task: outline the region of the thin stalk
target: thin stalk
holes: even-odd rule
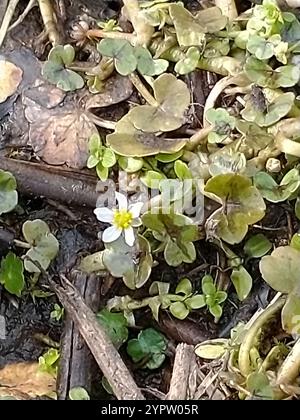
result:
[[[0,48],[2,45],[6,35],[12,19],[17,6],[19,2],[19,0],[10,0],[7,6],[2,22],[0,29]]]
[[[22,248],[26,249],[30,249],[31,247],[29,243],[15,239],[14,240],[14,244],[19,247]]]
[[[92,113],[88,111],[87,110],[85,114],[88,116],[88,117],[90,121],[91,121],[98,126],[109,130],[115,130],[116,124],[115,122],[103,119],[104,118],[99,117]]]
[[[241,373],[246,378],[251,372],[250,351],[256,344],[260,331],[268,321],[274,317],[282,308],[286,300],[286,297],[280,297],[279,299],[270,305],[260,314],[249,328],[246,334],[240,347],[238,361],[239,369]]]
[[[135,39],[136,38],[134,34],[130,33],[114,31],[105,31],[101,29],[91,29],[86,32],[86,37],[91,39],[92,38],[99,38],[122,39],[127,40],[132,43]]]
[[[276,384],[280,385],[284,385],[291,384],[296,380],[299,375],[300,369],[300,339],[298,339],[294,345],[291,351],[282,364],[278,372]]]
[[[49,40],[53,46],[59,45],[61,42],[60,36],[56,25],[56,19],[55,12],[53,8],[53,2],[50,2],[50,0],[38,0],[38,4],[40,9],[40,11],[46,32],[48,36]]]
[[[27,15],[28,15],[32,8],[36,6],[36,0],[30,0],[27,5],[23,12],[18,18],[8,29],[8,31],[10,31],[16,27],[24,21]]]
[[[136,34],[136,45],[146,46],[149,44],[153,34],[154,34],[154,28],[148,24],[143,16],[140,12],[140,8],[138,0],[122,0],[125,7]]]
[[[206,141],[208,134],[212,131],[212,127],[210,125],[209,127],[203,128],[196,132],[189,140],[185,147],[186,150],[191,151],[195,150],[197,146],[201,145],[206,143]]]
[[[132,83],[141,95],[146,101],[148,104],[154,107],[158,107],[160,105],[148,90],[141,80],[137,74],[138,73],[132,73],[129,77]]]

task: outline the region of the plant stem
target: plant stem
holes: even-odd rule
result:
[[[15,239],[14,240],[14,244],[19,247],[26,249],[30,249],[31,247],[29,243]]]
[[[105,31],[101,29],[91,29],[86,32],[86,37],[89,38],[101,38],[118,39],[122,39],[126,40],[130,42],[133,42],[136,38],[134,34],[130,33],[114,31]]]
[[[300,370],[300,339],[298,339],[290,352],[282,364],[279,370],[276,383],[280,385],[292,384],[297,378],[299,374]]]
[[[56,26],[56,22],[55,13],[52,4],[54,3],[49,0],[38,0],[40,11],[46,32],[50,41],[53,46],[59,45],[61,41],[59,33]]]
[[[2,45],[6,35],[12,19],[16,8],[19,2],[19,0],[10,0],[7,6],[2,22],[0,30],[0,48]]]
[[[158,107],[160,105],[159,104],[146,87],[142,82],[137,73],[132,73],[129,77],[132,83],[141,95],[146,101],[148,104],[154,107]]]
[[[251,372],[250,352],[252,348],[256,345],[260,331],[269,320],[281,310],[286,300],[286,297],[280,297],[278,300],[270,305],[260,314],[249,328],[240,347],[239,352],[238,363],[241,374],[246,378]]]
[[[130,20],[133,26],[136,33],[136,45],[148,46],[154,32],[154,28],[148,24],[140,12],[140,8],[138,0],[123,0],[123,3],[127,11]]]
[[[189,140],[185,147],[185,149],[189,151],[193,151],[198,146],[202,144],[206,143],[206,139],[209,133],[212,131],[212,127],[211,126],[209,127],[203,128],[196,132]]]
[[[10,31],[16,27],[23,22],[28,14],[31,10],[31,9],[37,5],[36,2],[36,0],[30,0],[27,5],[23,12],[18,18],[8,29],[8,31]]]
[[[116,124],[114,121],[105,120],[105,119],[99,117],[92,113],[88,111],[85,112],[85,113],[89,119],[91,121],[98,126],[109,130],[115,130]]]

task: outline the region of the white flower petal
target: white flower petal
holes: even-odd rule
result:
[[[134,231],[132,227],[130,227],[124,230],[125,242],[126,242],[128,246],[133,246],[135,241],[135,236]]]
[[[117,198],[118,206],[119,210],[125,210],[127,211],[128,206],[128,202],[126,196],[118,192],[115,192],[116,200]]]
[[[102,241],[105,242],[109,243],[114,241],[119,238],[122,232],[122,230],[115,227],[115,226],[111,226],[104,230],[102,237]]]
[[[129,210],[128,211],[132,213],[133,218],[135,218],[139,217],[141,210],[144,204],[145,203],[139,202],[138,202],[129,206]]]
[[[114,215],[113,211],[107,208],[101,207],[103,208],[96,208],[94,211],[94,213],[99,221],[107,223],[111,223],[113,221],[113,217]]]
[[[134,218],[132,221],[131,226],[136,227],[141,226],[142,222],[140,218],[138,217]]]

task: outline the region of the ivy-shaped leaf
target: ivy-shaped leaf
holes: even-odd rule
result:
[[[268,92],[264,90],[259,93],[256,88],[257,95],[252,92],[252,95],[249,95],[247,99],[245,108],[241,112],[242,117],[247,121],[254,122],[261,127],[268,127],[274,124],[289,113],[294,103],[295,97],[294,93],[290,92],[284,93],[277,96],[273,95],[273,99],[268,100],[266,96],[267,92],[272,96],[272,92]]]
[[[221,108],[216,109],[212,108],[207,111],[205,116],[207,121],[212,125],[213,131],[208,134],[208,139],[209,143],[220,143],[227,138],[235,127],[235,118],[229,115],[229,114],[225,109]]]
[[[65,91],[72,91],[80,89],[84,86],[84,81],[82,77],[74,71],[66,68],[71,65],[75,58],[75,52],[74,48],[70,45],[58,45],[52,48],[48,56],[48,60],[44,63],[42,71],[42,75],[51,83],[56,84],[57,87]]]
[[[245,236],[248,230],[248,226],[255,223],[263,218],[266,207],[264,201],[257,188],[253,186],[250,179],[240,174],[230,173],[213,176],[205,185],[205,192],[208,196],[222,205],[222,207],[214,212],[207,221],[206,226],[207,235],[215,236],[231,244],[240,243]]]
[[[18,202],[18,194],[16,190],[17,186],[16,180],[12,174],[8,172],[4,171],[0,169],[0,214],[9,212],[13,210],[16,206]]]
[[[203,46],[205,43],[205,33],[214,33],[224,28],[227,22],[227,18],[224,16],[219,8],[215,7],[208,8],[199,12],[195,17],[181,4],[177,3],[172,3],[169,8],[169,12],[174,24],[179,45],[184,47],[195,46]]]
[[[197,256],[193,242],[200,238],[197,227],[193,223],[191,219],[183,215],[174,213],[166,214],[158,213],[160,214],[152,214],[151,212],[147,212],[142,217],[143,225],[152,231],[155,239],[161,242],[164,250],[164,256],[167,263],[172,266],[179,266],[182,262],[189,263],[193,262]]]
[[[129,112],[128,117],[136,129],[144,131],[144,132],[153,133],[160,131],[164,132],[176,130],[178,128],[184,123],[184,114],[190,103],[190,93],[188,87],[183,81],[179,80],[172,74],[163,74],[156,79],[153,84],[154,97],[157,101],[157,106],[144,105],[135,107]]]
[[[115,67],[119,74],[126,76],[137,70],[143,75],[152,76],[158,75],[164,73],[167,69],[169,64],[167,60],[161,59],[154,60],[149,50],[141,46],[133,47],[127,40],[108,38],[100,41],[97,47],[99,52],[104,56],[110,57],[114,58]]]
[[[112,276],[117,277],[122,277],[124,282],[128,288],[135,290],[134,289],[142,287],[148,279],[151,273],[153,260],[152,259],[150,244],[143,236],[139,235],[134,247],[129,247],[121,237],[117,240],[113,242],[105,244],[105,249],[103,253],[103,263]]]
[[[295,168],[291,170],[284,176],[279,184],[275,181],[273,177],[265,172],[261,172],[257,173],[254,177],[254,182],[256,186],[259,190],[264,198],[271,202],[276,203],[285,201],[293,196],[300,187],[300,175],[298,169]]]
[[[199,49],[195,47],[190,47],[187,51],[184,58],[183,58],[177,62],[174,69],[177,74],[183,75],[187,74],[195,70],[198,64],[201,55]]]
[[[40,273],[40,270],[38,266],[34,264],[35,261],[40,265],[43,270],[47,270],[51,262],[56,256],[59,250],[59,244],[55,236],[51,233],[49,228],[47,224],[43,220],[37,219],[33,221],[26,221],[23,225],[22,229],[23,235],[25,239],[32,247],[28,250],[25,256],[24,266],[27,271],[31,273]]]

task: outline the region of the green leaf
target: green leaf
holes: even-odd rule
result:
[[[256,396],[261,398],[265,400],[272,400],[274,396],[274,394],[268,378],[265,373],[261,372],[252,372],[247,378],[247,390],[249,390],[253,396]]]
[[[101,160],[102,165],[106,168],[110,168],[114,166],[116,162],[116,158],[115,154],[112,150],[108,148],[104,148],[102,156],[102,162]]]
[[[229,113],[225,109],[219,108],[216,109],[212,108],[207,111],[205,116],[207,121],[213,126],[213,132],[209,133],[208,138],[209,143],[217,143],[221,142],[227,138],[235,127],[235,118],[229,115]]]
[[[17,186],[16,180],[12,174],[4,171],[0,169],[0,215],[3,213],[8,213],[14,209],[18,202],[18,194],[16,190]]]
[[[75,53],[74,48],[70,45],[60,45],[53,47],[49,54],[48,59],[44,64],[42,70],[42,75],[51,83],[56,84],[57,87],[65,91],[72,91],[80,89],[84,86],[84,80],[80,75],[73,71],[66,68],[67,66],[71,65],[75,57]]]
[[[129,340],[127,347],[127,352],[132,359],[136,363],[142,361],[143,359],[147,360],[144,367],[151,369],[156,369],[161,366],[161,365],[165,359],[165,352],[167,348],[167,342],[164,336],[153,328],[147,328],[139,333],[138,338],[136,339]]]
[[[298,67],[294,65],[288,65],[280,67],[274,70],[268,64],[253,57],[249,57],[246,61],[245,68],[245,72],[248,78],[257,85],[263,87],[267,87],[275,89],[281,87],[291,87],[298,83],[300,76],[300,71]]]
[[[133,124],[136,129],[144,131],[144,132],[153,133],[160,131],[166,132],[175,130],[181,126],[184,122],[184,114],[190,103],[190,93],[188,87],[183,81],[179,80],[172,74],[163,74],[156,79],[153,84],[154,97],[157,101],[157,106],[143,105],[135,107],[131,110],[127,116]]]
[[[26,221],[23,225],[22,229],[24,238],[31,246],[30,250],[26,253],[25,257],[24,266],[27,271],[33,273],[40,273],[40,269],[32,262],[28,259],[26,259],[26,255],[32,260],[38,262],[44,270],[47,270],[51,262],[56,256],[59,250],[59,244],[57,240],[54,235],[50,233],[50,230],[47,224],[43,220],[37,219],[33,221]]]
[[[192,310],[194,309],[198,309],[202,308],[206,306],[205,296],[203,295],[198,294],[186,299],[185,302],[184,302],[187,307]]]
[[[38,360],[39,364],[39,369],[43,372],[47,372],[52,375],[55,376],[57,375],[58,365],[60,354],[58,350],[54,348],[50,348],[47,352],[40,356]]]
[[[140,73],[144,75],[151,76],[155,76],[164,73],[167,69],[170,63],[166,60],[162,59],[153,60],[152,56],[149,50],[143,47],[139,46],[134,49],[134,53],[137,60],[137,68]]]
[[[289,294],[286,302],[282,310],[281,314],[282,326],[284,330],[290,334],[298,335],[300,332],[300,298],[299,294],[293,294]]]
[[[175,72],[181,75],[185,75],[195,70],[198,64],[200,57],[200,53],[199,49],[195,47],[192,47],[188,49],[184,58],[180,60],[176,63],[174,68]]]
[[[159,189],[160,182],[165,179],[166,179],[166,177],[163,173],[151,170],[149,170],[144,175],[140,177],[141,182],[149,188],[152,189]]]
[[[232,281],[238,296],[239,300],[242,301],[248,296],[251,290],[252,286],[252,278],[246,269],[242,266],[233,269],[231,275],[231,279]]]
[[[227,293],[223,291],[217,291],[215,295],[215,299],[218,304],[224,303],[227,298]]]
[[[104,56],[106,56],[114,58],[115,66],[119,74],[126,76],[130,74],[136,70],[137,64],[137,60],[134,53],[134,49],[131,44],[127,40],[107,38],[100,41],[97,46],[98,51]]]
[[[222,357],[226,352],[228,344],[228,340],[226,339],[217,339],[213,340],[209,340],[199,344],[196,346],[195,351],[196,355],[202,358],[212,360],[218,359]]]
[[[214,284],[214,281],[211,275],[205,275],[202,279],[202,290],[205,295],[215,295],[216,291],[216,288]]]
[[[272,176],[264,172],[258,172],[254,177],[254,182],[264,198],[271,202],[276,203],[285,201],[291,197],[299,188],[300,184],[300,175],[298,169],[295,168],[291,170],[284,176],[279,185],[276,182],[272,177]]]
[[[143,225],[154,232],[155,237],[162,242],[164,252],[164,256],[167,263],[172,266],[177,266],[184,262],[189,263],[194,261],[196,257],[196,253],[195,248],[192,242],[198,239],[199,237],[197,226],[194,225],[191,219],[183,215],[175,213],[165,214],[162,213],[154,214],[147,212],[142,217]]]
[[[245,237],[249,225],[253,224],[263,218],[266,207],[264,201],[257,188],[253,186],[250,179],[243,175],[232,173],[227,173],[214,176],[206,183],[204,190],[207,196],[220,203],[222,207],[214,212],[209,218],[206,223],[206,230],[208,235],[215,236],[222,239],[231,244],[239,243]]]
[[[279,247],[274,250],[270,256],[264,256],[260,262],[260,271],[264,280],[274,289],[283,293],[291,293],[299,291],[300,256],[300,252],[290,246],[285,246],[283,247]]]
[[[103,166],[101,162],[99,162],[96,167],[96,171],[98,178],[102,181],[106,181],[108,178],[109,173],[109,169],[108,168]]]
[[[192,286],[191,281],[187,278],[183,278],[178,284],[176,288],[175,293],[178,294],[182,293],[185,296],[187,296],[191,294],[192,292]]]
[[[295,233],[292,238],[291,241],[290,246],[295,249],[299,251],[300,251],[300,233]]]
[[[173,302],[169,307],[169,309],[172,315],[176,318],[180,320],[181,320],[185,319],[188,315],[189,314],[189,310],[183,302]]]
[[[164,137],[160,137],[153,133],[147,133],[134,127],[134,123],[131,119],[131,113],[133,110],[126,115],[116,124],[116,128],[114,133],[108,135],[106,139],[112,150],[121,156],[142,158],[140,157],[156,155],[158,153],[172,154],[178,152],[183,148],[186,143],[186,139],[169,139]],[[137,107],[133,109],[140,108],[141,107]]]
[[[112,342],[117,349],[125,342],[126,342],[128,338],[128,334],[127,321],[122,313],[115,313],[111,312],[106,309],[102,309],[97,315],[97,319],[104,328],[109,336]]]
[[[274,124],[289,113],[294,103],[295,95],[291,92],[281,94],[276,97],[275,96],[268,102],[265,97],[262,101],[257,101],[257,96],[250,96],[246,103],[245,108],[241,112],[242,117],[247,121],[254,122],[261,127],[268,127]],[[263,100],[264,102],[262,106]]]
[[[272,247],[272,243],[262,234],[257,234],[252,236],[252,237],[248,239],[244,246],[244,251],[247,256],[251,258],[259,258],[263,256],[269,252]]]
[[[103,253],[103,263],[112,276],[117,277],[122,277],[124,282],[128,288],[135,290],[134,289],[142,287],[148,279],[151,273],[153,260],[152,259],[150,244],[143,236],[138,235],[138,239],[133,247],[128,246],[122,237],[113,242],[105,244],[105,249]]]
[[[208,306],[210,307],[208,308],[210,313],[218,320],[220,317],[221,319],[222,313],[222,307],[218,304],[216,304],[212,306]]]
[[[300,197],[297,197],[295,204],[295,214],[298,220],[300,220]]]
[[[227,22],[227,18],[223,16],[221,10],[215,6],[201,11],[195,16],[193,15],[179,3],[172,3],[169,7],[169,12],[174,24],[179,45],[184,47],[193,46],[203,46],[205,41],[205,33],[214,33],[224,28]]]
[[[249,37],[247,45],[247,50],[251,53],[255,55],[257,59],[262,60],[266,60],[272,57],[274,53],[274,47],[272,43],[262,37],[258,35],[253,35]]]
[[[73,387],[75,388],[71,388],[68,395],[70,400],[90,400],[90,397],[87,391],[82,387]]]
[[[6,257],[2,259],[1,263],[0,272],[0,283],[4,285],[5,289],[10,293],[20,297],[25,286],[24,275],[24,269],[22,260],[13,253],[9,252]]]
[[[137,172],[142,169],[142,168],[144,164],[144,160],[140,158],[119,156],[121,157],[118,157],[118,163],[121,168],[122,169],[128,173],[132,173]]]
[[[156,160],[163,163],[169,163],[175,161],[182,156],[183,152],[182,150],[181,150],[177,152],[172,154],[168,154],[160,153],[155,156]]]
[[[187,164],[184,162],[180,160],[176,160],[175,164],[174,165],[174,170],[177,177],[181,180],[188,179],[192,179],[192,175],[190,170]]]

